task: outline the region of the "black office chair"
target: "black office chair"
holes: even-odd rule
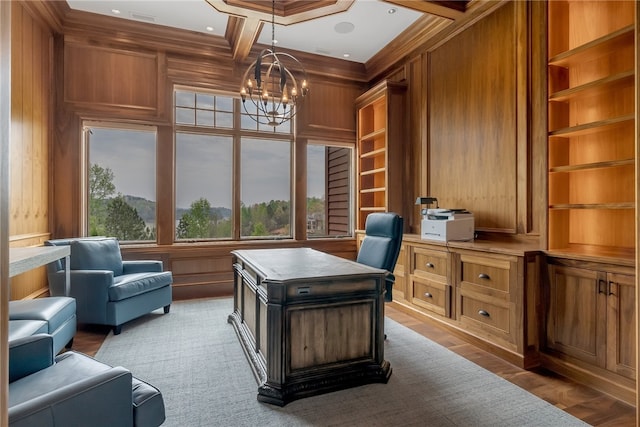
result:
[[[395,277],[393,271],[399,255],[403,233],[403,218],[392,212],[387,213],[372,213],[367,216],[365,224],[365,236],[361,244],[356,262],[373,267],[387,270],[385,286],[386,290],[385,295],[385,301],[392,301],[392,288],[395,281]]]

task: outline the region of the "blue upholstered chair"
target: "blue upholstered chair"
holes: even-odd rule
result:
[[[9,358],[8,413],[9,427],[66,427],[71,426],[114,427],[157,427],[165,421],[165,409],[162,394],[155,387],[132,376],[130,371],[122,367],[112,367],[83,354],[72,351],[65,352],[54,358],[52,336],[44,334],[14,340],[9,343]]]
[[[51,335],[53,339],[53,346],[54,354],[59,353],[65,346],[70,349],[76,330],[76,302],[74,298],[62,296],[58,297],[47,297],[24,300],[9,301],[9,341],[42,333]]]
[[[403,218],[395,213],[390,212],[386,213],[372,213],[367,216],[365,223],[365,236],[360,246],[356,262],[376,268],[387,270],[387,274],[385,284],[385,301],[392,301],[392,288],[395,281],[395,277],[393,271],[399,255],[403,234]]]
[[[75,298],[77,303],[76,312],[78,323],[111,325],[115,334],[119,334],[124,323],[162,307],[168,314],[172,300],[172,272],[164,271],[162,262],[154,260],[123,261],[118,240],[114,238],[96,237],[88,238],[61,239],[45,241],[45,245],[70,245],[70,283],[69,296]],[[55,296],[65,295],[65,274],[63,260],[59,260],[47,265],[50,295]]]

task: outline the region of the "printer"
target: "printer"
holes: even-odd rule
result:
[[[475,230],[473,214],[465,209],[447,209],[435,207],[437,208],[422,209],[421,234],[421,239],[447,242],[450,241],[462,241],[473,240]],[[418,198],[416,204],[422,204],[437,203],[437,199],[433,198]]]

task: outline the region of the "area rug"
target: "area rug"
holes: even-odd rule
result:
[[[390,319],[385,319],[385,331],[389,338],[385,343],[385,359],[391,363],[392,374],[388,384],[371,384],[294,401],[282,408],[256,401],[257,383],[232,326],[226,321],[234,306],[231,298],[175,301],[167,315],[158,310],[125,325],[120,335],[109,335],[95,357],[110,365],[127,367],[137,377],[151,383],[160,389],[164,397],[167,418],[163,426],[459,426],[582,426],[586,424],[539,398]]]

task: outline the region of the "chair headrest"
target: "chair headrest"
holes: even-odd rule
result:
[[[397,214],[392,212],[388,212],[384,213],[372,213],[367,216],[365,223],[365,235],[372,236],[396,238],[402,235],[403,223],[403,218]]]

